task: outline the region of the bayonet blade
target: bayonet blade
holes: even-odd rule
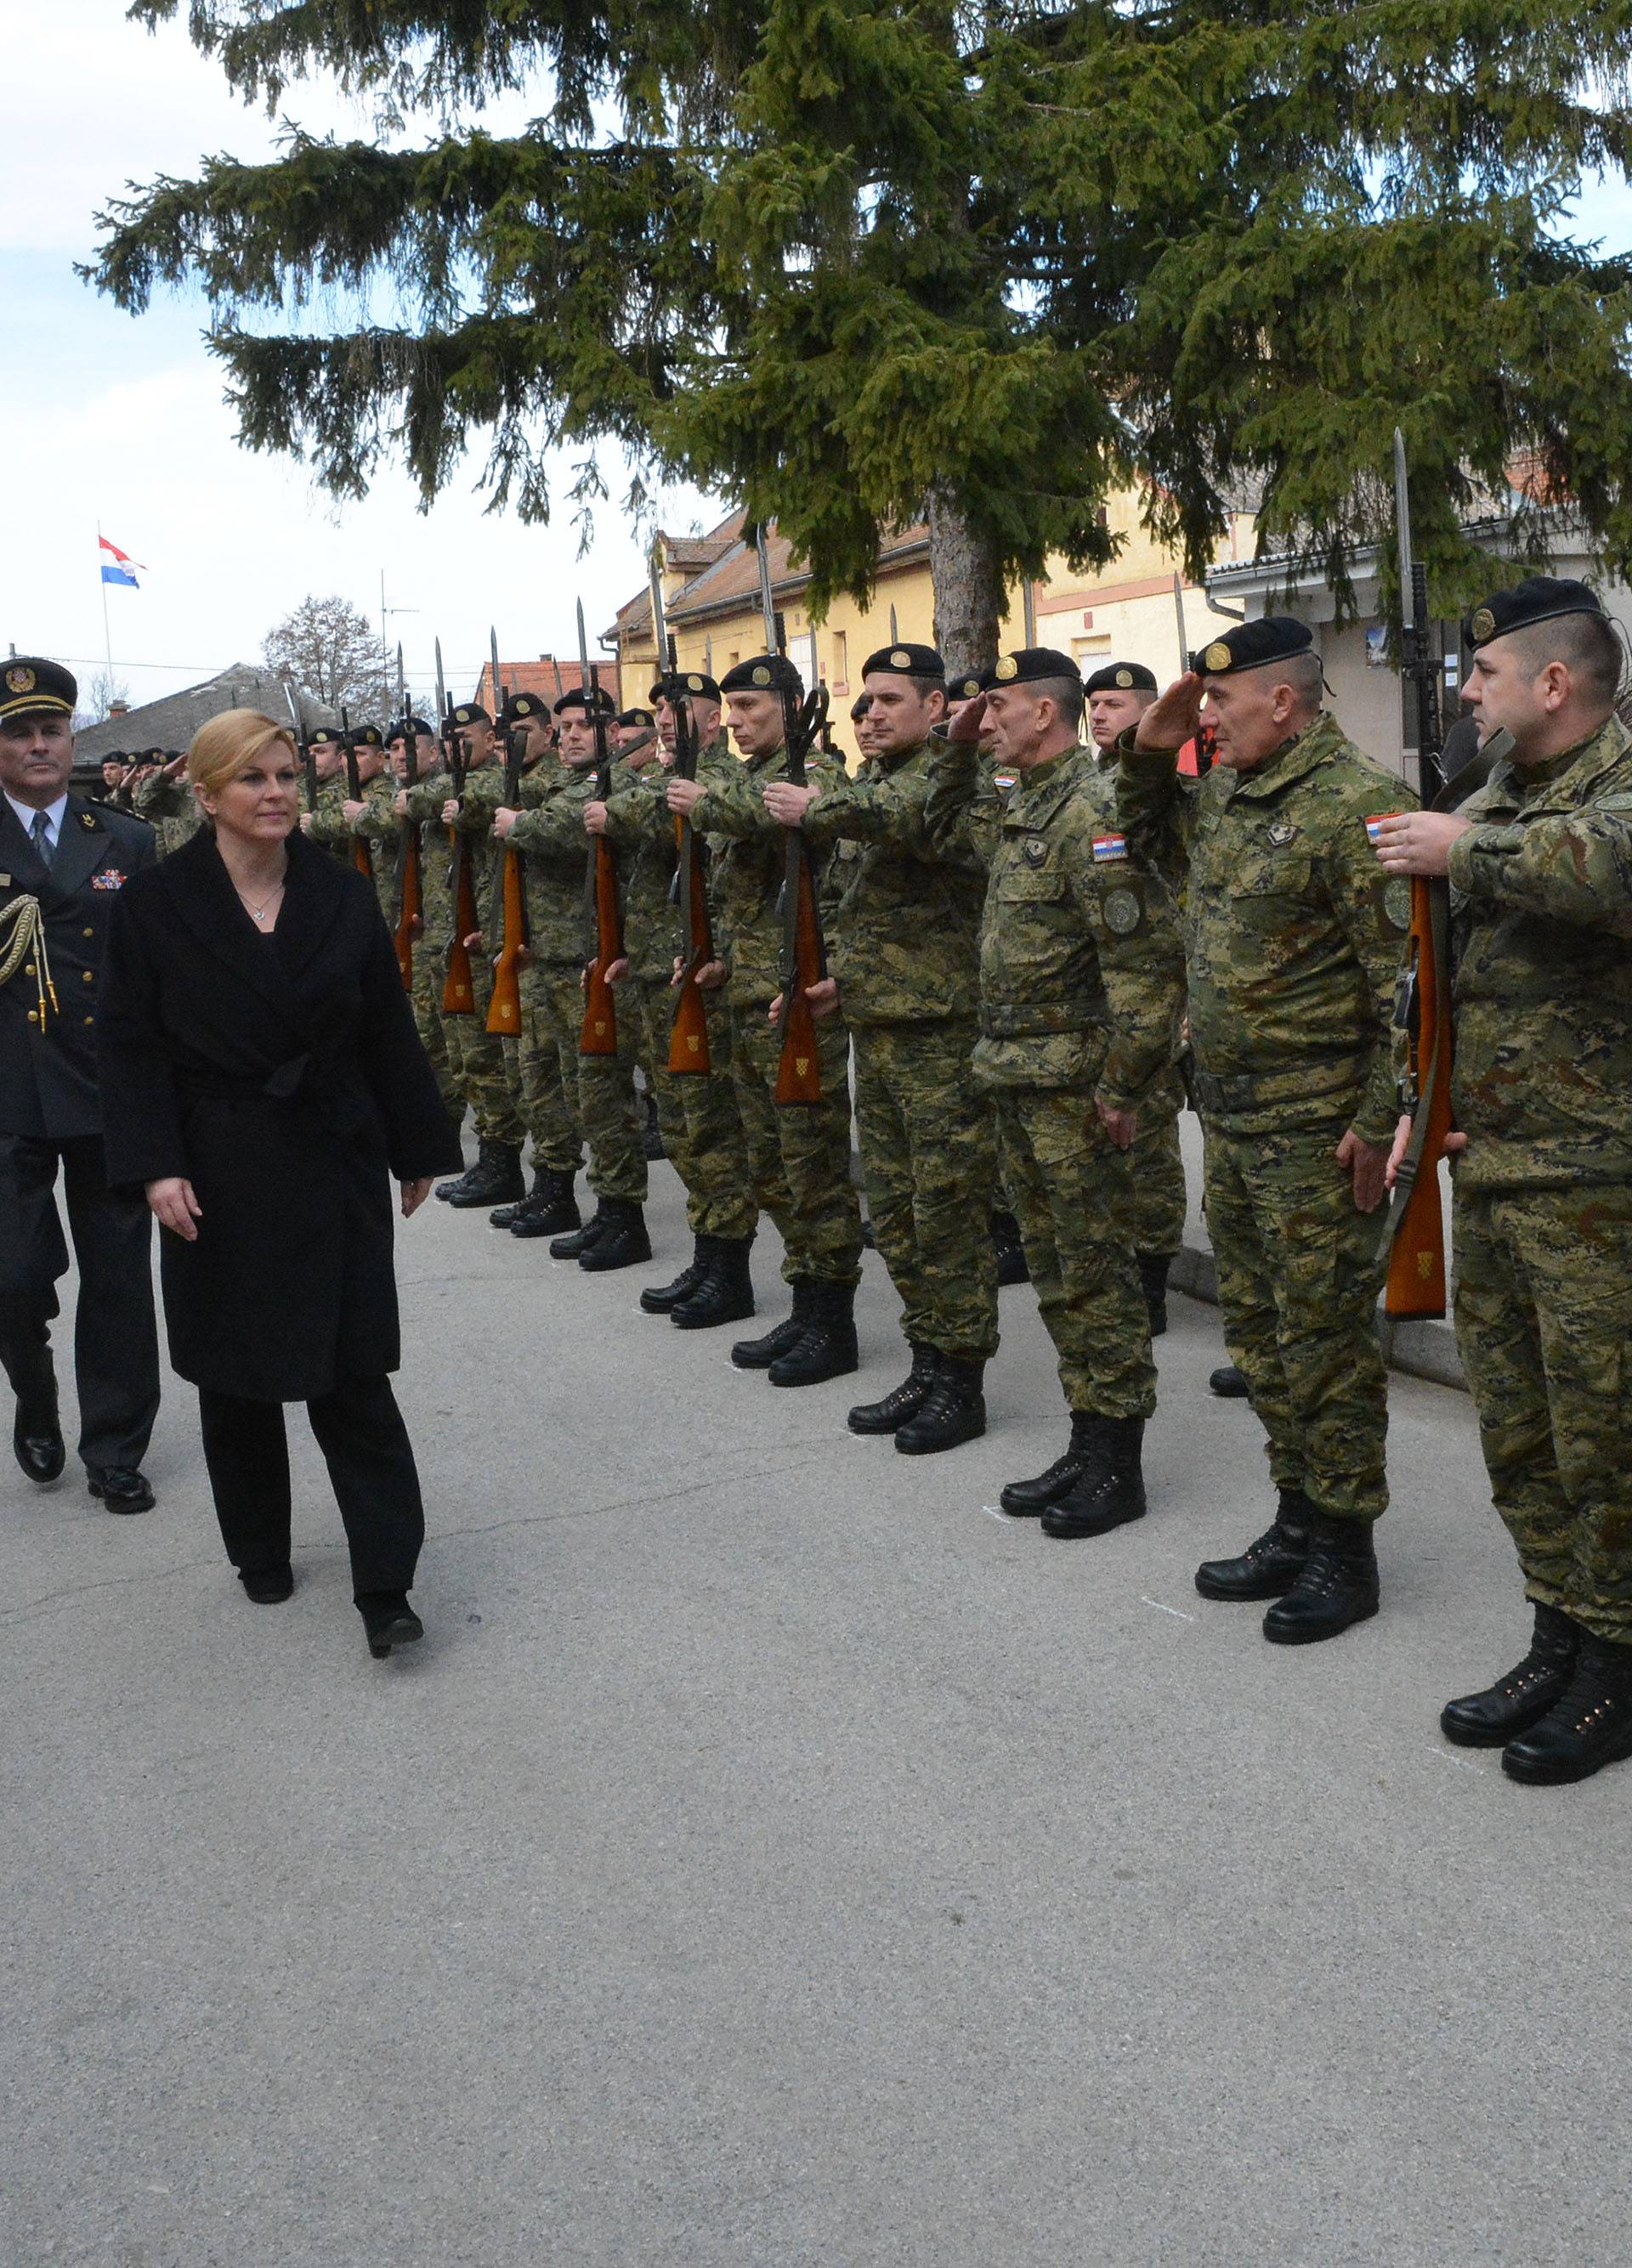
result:
[[[768,547],[768,523],[757,524],[756,537],[758,578],[766,653],[774,655],[778,650]]]
[[[1180,674],[1189,671],[1191,667],[1190,650],[1188,646],[1183,594],[1182,577],[1177,570],[1173,575],[1173,592],[1179,649]]]
[[[1023,621],[1024,643],[1029,648],[1036,644],[1035,608],[1032,579],[1028,573],[1023,583]]]
[[[899,638],[897,611],[893,602],[889,608],[890,626],[890,640],[892,646],[899,643]]]
[[[664,674],[668,666],[668,644],[661,585],[660,561],[657,548],[654,544],[649,560],[649,585],[653,622],[655,659],[654,674],[659,677]]]
[[[438,730],[441,731],[447,712],[443,662],[439,637],[434,641],[437,714]]]

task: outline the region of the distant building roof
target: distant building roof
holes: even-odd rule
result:
[[[260,710],[281,722],[289,717],[284,680],[261,664],[235,664],[209,681],[139,706],[78,733],[76,743],[76,765],[99,765],[108,753],[131,753],[153,747],[184,752],[200,727],[214,717],[238,707]],[[309,695],[297,693],[303,728],[338,723],[337,713]]]
[[[567,661],[547,654],[529,661],[499,660],[499,676],[506,696],[523,692],[535,695],[553,703],[561,693],[580,686],[583,668],[576,658]],[[595,671],[600,687],[621,704],[618,661],[602,653],[591,657],[591,669]],[[491,664],[484,665],[473,700],[495,717],[499,712],[492,699],[492,671]]]
[[[678,570],[690,567],[690,554],[710,550],[713,556],[700,559],[682,590],[664,599],[665,615],[670,624],[700,621],[740,611],[744,600],[756,598],[759,588],[757,552],[742,534],[742,514],[739,512],[706,539],[662,539],[667,566]],[[772,522],[767,535],[772,600],[784,600],[806,589],[810,579],[809,564],[795,562],[791,546]],[[887,535],[880,548],[878,571],[882,576],[916,564],[928,556],[928,528],[920,522]],[[650,592],[641,591],[619,608],[614,630],[605,635],[623,641],[651,633]]]

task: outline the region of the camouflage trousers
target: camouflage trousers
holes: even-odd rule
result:
[[[1479,1416],[1481,1444],[1495,1504],[1516,1545],[1529,1600],[1560,1609],[1606,1641],[1632,1645],[1632,1188],[1581,1185],[1567,1189],[1454,1190],[1455,1333]]]
[[[1156,1372],[1150,1351],[1148,1321],[1131,1240],[1132,1171],[1128,1157],[1111,1141],[1088,1094],[1072,1090],[1001,1088],[994,1093],[1005,1173],[1043,1320],[1057,1351],[1060,1381],[1069,1410],[1107,1417],[1149,1417],[1156,1408]]]
[[[1186,1192],[1178,1118],[1185,1099],[1178,1071],[1171,1070],[1162,1078],[1140,1109],[1137,1131],[1131,1152],[1134,1185],[1133,1235],[1135,1250],[1140,1255],[1173,1256],[1181,1250],[1186,1214]]]
[[[709,1235],[739,1241],[754,1235],[758,1215],[751,1193],[749,1160],[731,1075],[729,1017],[718,994],[704,994],[711,1069],[707,1074],[673,1075],[667,1069],[676,991],[666,980],[641,978],[620,988],[620,995],[637,990],[645,1036],[640,1060],[655,1102],[665,1149],[687,1192],[687,1220],[694,1236]]]
[[[519,1094],[512,1081],[500,1036],[486,1032],[485,1022],[491,999],[493,972],[491,964],[474,947],[470,954],[474,1012],[471,1015],[448,1015],[444,1018],[450,1076],[471,1111],[478,1138],[520,1148],[525,1133]]]
[[[441,1097],[456,1125],[463,1123],[465,1101],[454,1085],[448,1057],[446,1030],[439,1006],[444,973],[422,938],[415,940],[410,1000],[416,1027],[432,1065]]]
[[[531,1138],[533,1167],[575,1176],[583,1160],[583,1139],[578,1115],[578,1023],[566,1031],[551,1016],[548,990],[539,979],[536,963],[528,963],[520,977],[521,1028],[518,1035],[503,1042],[513,1079],[520,1093],[523,1119]]]
[[[1243,1135],[1206,1128],[1205,1197],[1228,1351],[1246,1379],[1252,1406],[1266,1432],[1268,1462],[1277,1488],[1302,1489],[1320,1510],[1336,1518],[1374,1520],[1385,1509],[1386,1378],[1377,1328],[1376,1306],[1385,1267],[1377,1256],[1383,1216],[1355,1210],[1350,1178],[1333,1157],[1348,1122],[1344,1119],[1318,1129]]]
[[[616,1057],[584,1057],[577,1048],[584,1014],[582,966],[578,961],[535,963],[528,973],[535,980],[546,1025],[567,1035],[563,1076],[575,1083],[565,1091],[576,1094],[578,1123],[589,1151],[587,1182],[596,1197],[644,1205],[647,1187],[642,1118],[634,1091],[633,1076],[641,1035],[639,1012],[626,982],[614,991],[618,1049]]]
[[[878,1248],[902,1303],[904,1336],[961,1361],[984,1361],[995,1354],[999,1342],[996,1263],[988,1219],[997,1150],[991,1099],[976,1080],[970,1058],[978,1033],[973,1021],[855,1027],[855,1112],[868,1211]]]
[[[764,1004],[730,1008],[731,1065],[756,1210],[769,1212],[785,1242],[784,1278],[854,1285],[860,1282],[861,1242],[860,1207],[849,1172],[851,1108],[848,1079],[849,1034],[841,1018],[832,1015],[817,1025],[822,1101],[814,1105],[777,1106],[772,1100],[781,1049]]]

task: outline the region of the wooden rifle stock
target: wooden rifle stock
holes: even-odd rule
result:
[[[712,1070],[705,1001],[697,982],[697,972],[714,958],[702,844],[687,816],[676,813],[676,878],[680,917],[681,981],[671,1027],[668,1068],[671,1074],[708,1075]],[[683,699],[674,704],[676,776],[689,780],[696,777],[697,753]]]
[[[506,841],[502,850],[502,944],[495,966],[492,995],[485,1027],[490,1035],[518,1035],[521,1027],[520,972],[528,958],[524,872],[521,853]],[[516,808],[520,792],[520,756],[514,731],[507,736],[505,801],[507,807]]]
[[[816,1105],[823,1100],[816,1027],[807,990],[826,977],[825,954],[816,903],[813,865],[802,828],[788,828],[782,898],[784,936],[780,969],[782,1002],[778,1030],[780,1051],[772,1100],[779,1105]],[[817,688],[809,696],[801,711],[796,712],[791,694],[783,693],[788,779],[794,786],[806,784],[805,757],[817,733],[825,703],[824,688]]]
[[[1452,1049],[1449,943],[1450,911],[1448,882],[1418,877],[1412,880],[1410,929],[1396,1009],[1396,1023],[1405,1030],[1408,1060],[1408,1103],[1414,1117],[1411,1139],[1397,1174],[1385,1301],[1385,1314],[1397,1319],[1444,1317],[1447,1303],[1443,1210],[1438,1168],[1451,1122],[1451,1079]]]
[[[467,939],[479,925],[465,836],[455,825],[448,828],[452,851],[450,893],[454,909],[453,934],[442,1001],[444,1013],[473,1015],[475,1008],[474,979]],[[457,734],[449,721],[448,731],[449,766],[455,801],[462,799],[466,771],[458,750]]]
[[[343,745],[348,799],[359,803],[363,799],[355,746],[348,734]],[[353,866],[365,879],[373,881],[373,865],[370,846],[364,838],[353,832],[351,840],[351,855]]]

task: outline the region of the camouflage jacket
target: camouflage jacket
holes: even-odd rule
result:
[[[1470,1139],[1456,1169],[1459,1186],[1540,1186],[1632,1180],[1632,734],[1614,717],[1583,745],[1533,770],[1503,763],[1461,809],[1473,828],[1452,843],[1450,858],[1454,933],[1458,948],[1454,990],[1455,1044],[1452,1094],[1457,1120]]]
[[[584,806],[595,797],[596,769],[593,762],[575,769],[548,758],[523,784],[526,808],[507,838],[524,854],[530,943],[535,960],[555,965],[586,965],[593,949],[587,933],[586,896],[591,839],[583,822]],[[631,782],[625,767],[613,763],[610,793],[621,793]]]
[[[1178,774],[1176,753],[1137,750],[1131,728],[1119,743],[1118,813],[1130,848],[1160,873],[1188,868],[1185,908],[1189,1022],[1199,1105],[1207,1121],[1228,1131],[1252,1134],[1343,1121],[1372,1143],[1387,1142],[1399,1118],[1392,1027],[1395,987],[1409,915],[1409,887],[1382,875],[1370,840],[1367,818],[1414,806],[1413,793],[1398,777],[1371,762],[1324,712],[1250,774],[1216,766],[1200,782]]]
[[[1129,858],[1119,837],[1105,828],[1098,799],[1085,791],[1091,759],[1080,746],[1022,776],[998,806],[989,796],[990,768],[969,744],[949,741],[933,756],[927,824],[933,838],[946,843],[963,838],[990,859],[979,945],[980,1035],[972,1057],[977,1073],[991,1086],[1076,1089],[1094,1093],[1111,1108],[1135,1108],[1174,1058],[1182,1004],[1182,958],[1177,909],[1163,884]]]
[[[786,753],[779,745],[773,752],[732,762],[711,780],[693,815],[693,823],[710,838],[712,855],[709,889],[716,951],[727,970],[728,998],[737,1011],[768,1005],[782,989],[780,966],[784,922],[778,905],[786,873],[787,830],[772,818],[763,803],[764,789],[786,775]],[[814,754],[807,762],[807,781],[826,792],[843,776],[838,760]],[[820,856],[812,849],[819,906],[824,925],[831,916],[833,894]]]
[[[423,776],[406,793],[408,820],[420,828],[423,942],[430,952],[445,955],[451,943],[452,923],[451,878],[451,847],[448,830],[440,820],[441,810],[453,792],[452,777],[446,770]]]
[[[191,839],[203,823],[203,814],[185,777],[167,780],[156,770],[136,785],[131,792],[134,813],[147,821],[155,830],[157,856],[170,855]]]
[[[815,848],[832,850],[831,880],[838,891],[828,938],[831,971],[838,980],[840,1005],[848,1021],[861,1026],[961,1020],[972,1025],[979,1007],[979,925],[986,884],[981,861],[966,843],[933,841],[926,823],[933,751],[926,745],[894,756],[867,758],[858,773],[827,784],[806,816],[805,836]]]
[[[669,982],[681,946],[677,898],[674,887],[677,858],[674,819],[665,799],[670,770],[659,760],[625,772],[625,781],[609,799],[607,836],[617,852],[624,887],[624,941],[633,976],[646,983]],[[736,762],[723,737],[698,751],[697,777],[705,785],[735,771]]]

